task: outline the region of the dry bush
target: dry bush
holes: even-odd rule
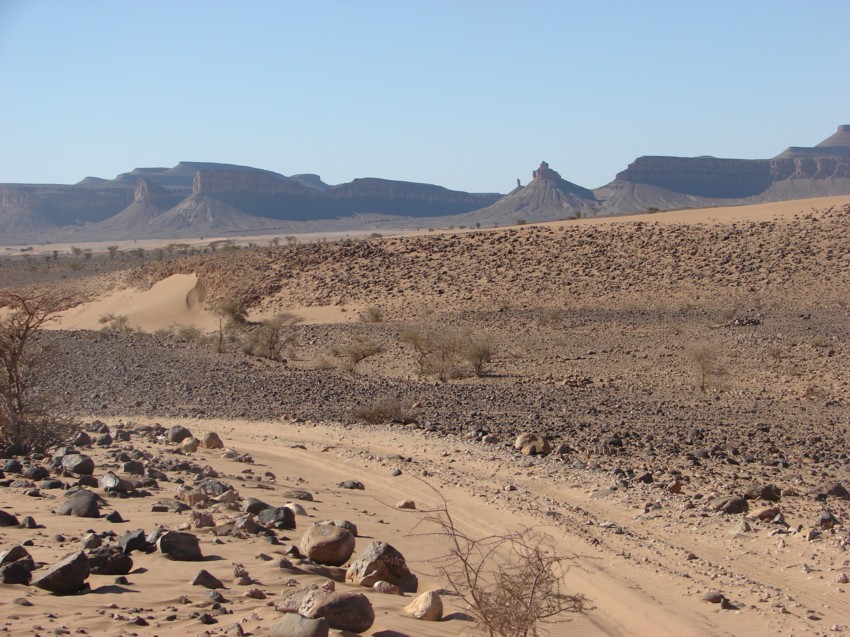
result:
[[[415,328],[406,328],[399,333],[398,341],[409,346],[414,350],[417,372],[422,376],[433,375],[443,382],[463,377],[471,373],[480,377],[486,375],[486,365],[491,362],[495,354],[495,348],[489,335],[476,333],[469,330],[449,331],[424,330]]]
[[[411,403],[394,398],[387,398],[378,400],[366,405],[359,405],[351,410],[351,415],[354,419],[371,424],[383,424],[394,422],[406,424],[416,422],[418,415]]]
[[[331,353],[335,356],[343,360],[349,370],[354,370],[359,363],[368,358],[379,354],[384,351],[384,346],[374,341],[364,339],[358,337],[352,343],[332,348]]]
[[[102,330],[110,332],[128,333],[133,331],[133,328],[130,326],[128,317],[124,315],[117,315],[110,312],[99,317],[98,321],[102,326]]]
[[[566,592],[563,587],[564,575],[568,568],[568,559],[557,555],[549,538],[531,529],[476,538],[468,535],[457,527],[441,494],[428,484],[440,497],[443,505],[430,511],[424,522],[437,527],[436,534],[445,539],[448,545],[448,552],[434,560],[439,576],[447,581],[451,590],[457,594],[481,628],[491,637],[518,637],[537,636],[541,625],[565,622],[567,613],[579,613],[590,609],[589,601],[583,594]]]
[[[49,397],[38,394],[38,387],[45,367],[53,364],[54,356],[51,350],[38,341],[37,334],[46,324],[54,320],[58,312],[72,305],[72,298],[33,292],[0,294],[0,308],[9,308],[0,320],[0,447],[8,453],[17,454],[26,454],[36,447],[42,447],[57,443],[66,438],[74,426],[54,416],[55,405],[51,405]]]
[[[362,311],[359,315],[360,322],[367,323],[379,323],[384,321],[385,319],[383,310],[377,306],[369,306]]]

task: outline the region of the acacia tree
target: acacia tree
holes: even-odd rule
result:
[[[70,298],[45,293],[27,292],[22,293],[0,292],[0,353],[0,446],[12,453],[27,453],[35,446],[54,442],[64,434],[66,428],[53,418],[45,408],[44,401],[37,398],[34,393],[44,367],[50,363],[50,352],[33,338],[46,324],[56,319],[58,312],[70,305]]]

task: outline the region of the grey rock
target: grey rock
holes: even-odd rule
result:
[[[126,575],[133,569],[133,562],[132,558],[118,547],[112,546],[107,546],[94,549],[88,552],[91,573],[105,575]]]
[[[224,588],[224,584],[220,580],[204,569],[201,569],[194,577],[191,581],[191,585],[196,586],[202,586],[209,589],[213,589]]]
[[[287,613],[282,617],[273,622],[269,629],[269,637],[328,637],[329,633],[329,625],[327,620],[323,617],[312,619],[304,617],[297,613]]]
[[[57,594],[74,594],[80,592],[84,587],[90,572],[89,560],[85,552],[80,551],[69,555],[51,567],[31,583],[35,586]]]
[[[0,508],[0,527],[4,527],[19,526],[20,523],[17,517],[10,513]]]
[[[100,517],[99,503],[100,499],[98,495],[84,489],[80,489],[68,497],[57,509],[57,514],[62,515],[68,515],[77,517],[96,518]]]
[[[156,543],[157,548],[166,558],[176,561],[200,561],[203,557],[198,538],[194,534],[182,532],[171,531],[167,531],[160,536]]]
[[[405,559],[401,553],[387,542],[375,541],[368,545],[358,558],[348,569],[346,576],[346,581],[362,586],[371,587],[378,581],[382,580],[398,586],[404,592],[415,593],[418,589],[418,578],[408,569]]]
[[[268,526],[270,525],[280,529],[288,529],[292,530],[296,528],[296,521],[294,512],[289,507],[270,507],[260,511],[257,517],[260,524]]]
[[[191,432],[185,427],[179,425],[175,425],[169,429],[166,435],[167,442],[179,443],[188,438],[192,437]]]
[[[92,475],[95,467],[93,460],[89,456],[82,454],[70,454],[62,457],[61,465],[64,470],[80,475]]]
[[[375,617],[374,610],[368,598],[360,593],[327,593],[321,594],[317,592],[308,596],[301,605],[298,610],[300,614],[312,619],[324,617],[331,628],[358,633],[366,631],[373,625]]]

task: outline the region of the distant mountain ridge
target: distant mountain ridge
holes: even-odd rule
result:
[[[280,230],[295,232],[306,223],[313,231],[325,228],[403,227],[421,225],[425,219],[440,219],[449,224],[499,224],[637,212],[648,210],[746,204],[802,198],[850,194],[850,125],[840,125],[835,133],[813,147],[790,147],[772,159],[732,159],[709,157],[640,156],[608,184],[593,191],[565,180],[544,161],[526,186],[519,185],[507,195],[454,191],[436,185],[362,177],[341,185],[326,185],[318,175],[306,173],[288,177],[271,171],[239,165],[202,162],[181,162],[173,167],[138,168],[109,180],[90,176],[73,185],[0,184],[0,240],[6,244],[73,238],[78,241],[239,234]]]

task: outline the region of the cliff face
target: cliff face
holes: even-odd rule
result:
[[[82,222],[97,222],[115,215],[134,200],[133,189],[92,188],[81,188],[74,186],[52,185],[16,185],[0,185],[0,212],[21,211],[28,210],[41,215],[57,226],[76,224]]]
[[[791,147],[772,159],[757,160],[723,159],[711,157],[684,158],[680,157],[650,156],[640,157],[625,170],[617,174],[615,181],[656,186],[674,192],[700,197],[723,199],[744,199],[758,196],[783,180],[840,180],[850,178],[850,126],[842,125],[833,135],[814,147]],[[807,185],[806,191],[818,191],[817,183]],[[826,195],[830,186],[824,182],[822,189]]]
[[[636,159],[626,170],[616,174],[616,180],[658,186],[676,192],[704,197],[725,198],[738,198],[752,196],[764,191],[771,183],[770,164],[765,160],[751,160],[721,159],[710,157],[684,158],[659,156],[646,156]]]

